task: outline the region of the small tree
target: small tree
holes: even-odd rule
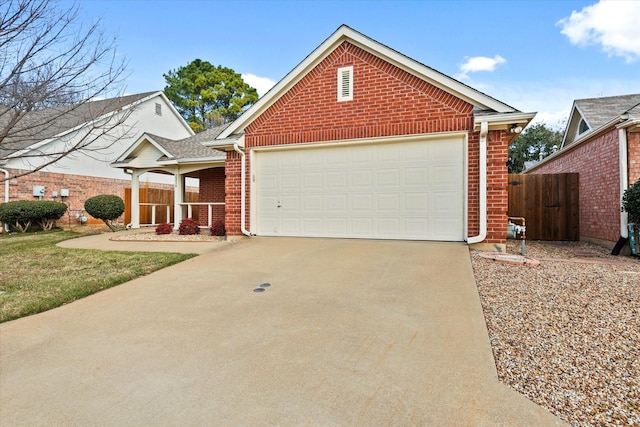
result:
[[[114,233],[116,230],[116,220],[124,213],[125,207],[124,201],[119,197],[115,195],[99,195],[90,198],[85,201],[84,208],[90,215],[97,219],[102,220]]]
[[[638,180],[626,190],[623,195],[622,202],[622,211],[627,212],[628,214],[629,223],[640,224],[640,180]]]

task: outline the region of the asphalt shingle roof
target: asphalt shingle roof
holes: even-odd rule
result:
[[[11,130],[1,142],[0,147],[0,158],[5,158],[15,152],[26,149],[35,144],[58,135],[89,122],[99,117],[116,111],[153,94],[158,92],[147,92],[144,93],[88,102],[76,105],[52,108],[27,113]],[[4,128],[11,114],[0,110],[0,129]]]
[[[166,151],[170,153],[171,157],[162,156],[157,160],[162,161],[171,159],[180,160],[191,159],[219,159],[223,160],[227,157],[225,152],[204,146],[203,143],[208,142],[212,142],[231,124],[229,123],[212,128],[186,138],[175,140],[170,139],[151,134],[147,134]]]
[[[177,160],[184,159],[219,159],[224,160],[226,157],[226,153],[206,147],[199,142],[195,138],[199,134],[179,140],[173,140],[150,134],[148,134],[153,140],[165,150],[171,154],[172,158]],[[161,161],[170,159],[163,155],[159,160]]]
[[[616,117],[636,107],[640,104],[640,94],[631,94],[629,95],[582,99],[576,100],[575,103],[582,113],[584,118],[592,129],[596,129],[607,123]],[[639,110],[635,109],[635,114],[640,114]]]

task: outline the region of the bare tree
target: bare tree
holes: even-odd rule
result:
[[[14,178],[32,173],[56,162],[71,153],[91,150],[91,145],[96,139],[112,134],[126,120],[126,113],[110,110],[110,103],[90,101],[103,98],[112,98],[118,95],[127,64],[116,55],[115,39],[105,36],[98,21],[87,26],[80,23],[78,3],[66,8],[55,0],[4,0],[0,5],[0,166],[9,159],[22,158],[34,167]],[[32,149],[35,143],[57,135],[60,131],[78,126],[83,123],[90,123],[54,149]]]

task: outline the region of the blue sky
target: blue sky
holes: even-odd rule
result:
[[[106,33],[117,37],[118,54],[128,59],[130,74],[126,80],[126,94],[164,89],[163,73],[187,64],[196,58],[234,69],[262,94],[283,77],[337,29],[343,23],[379,42],[441,72],[457,79],[522,111],[538,113],[537,119],[555,127],[566,117],[574,99],[635,93],[640,91],[640,1],[557,1],[410,1],[406,0],[384,1],[192,1],[80,0],[80,18],[89,22],[100,18]]]

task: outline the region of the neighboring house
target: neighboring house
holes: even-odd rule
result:
[[[140,139],[115,162],[113,166],[133,170],[135,187],[137,171],[164,170],[177,174],[178,180],[198,173],[200,180],[200,203],[220,201],[224,193],[224,218],[228,235],[292,236],[455,241],[505,245],[507,229],[507,146],[536,114],[524,113],[387,47],[343,25],[232,124],[189,139],[211,149],[211,153],[195,157],[180,152],[181,144],[169,145],[150,136]],[[176,222],[186,215],[184,199],[176,192]]]
[[[620,237],[627,237],[627,214],[620,211],[622,194],[627,187],[640,179],[640,94],[627,95],[575,100],[571,110],[561,149],[526,170],[526,174],[547,174],[571,172],[579,172],[580,222],[580,238],[612,247]]]
[[[29,113],[20,125],[22,130],[5,138],[0,146],[0,174],[10,178],[0,191],[3,196],[2,201],[43,199],[63,201],[69,205],[72,213],[82,213],[85,199],[100,194],[113,194],[124,197],[124,189],[131,187],[131,175],[110,167],[111,163],[145,131],[168,138],[178,139],[193,135],[193,132],[163,93],[159,91],[89,102],[75,106],[47,109]],[[147,185],[160,185],[173,190],[173,177],[149,174],[143,177]],[[45,167],[28,175],[19,176],[26,172],[35,170],[55,158],[55,153],[64,152],[79,144],[88,144],[86,148],[72,153]],[[33,127],[24,125],[34,123]]]

